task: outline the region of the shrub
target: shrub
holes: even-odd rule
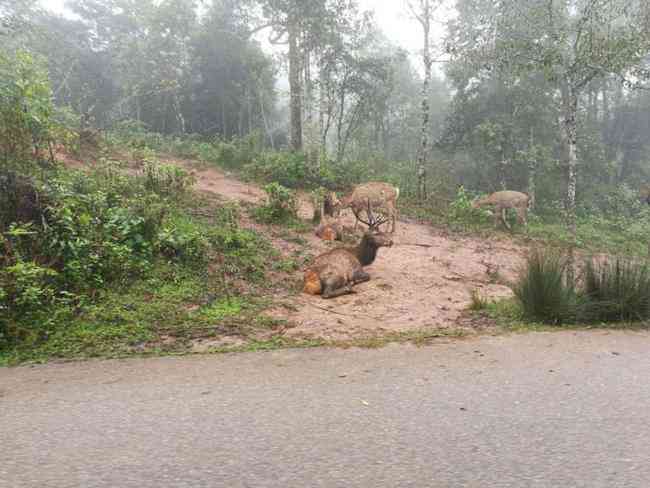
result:
[[[208,234],[203,227],[189,219],[179,216],[174,216],[170,221],[165,224],[158,234],[157,243],[158,248],[162,254],[170,258],[186,262],[204,262],[208,252],[209,242]]]
[[[464,228],[480,226],[486,224],[490,221],[489,213],[482,209],[476,209],[472,207],[472,200],[470,196],[465,190],[463,186],[459,186],[455,199],[450,203],[447,218],[449,224],[455,228]]]
[[[38,152],[50,139],[50,118],[52,114],[52,95],[47,72],[47,64],[42,60],[36,58],[26,51],[19,51],[12,55],[0,50],[0,156],[6,164],[13,163],[26,164],[31,158],[33,148]]]
[[[528,257],[517,282],[513,287],[515,295],[521,305],[525,319],[556,325],[575,319],[577,307],[577,300],[574,285],[566,283],[566,261],[559,253],[551,251],[534,250]]]
[[[213,251],[220,255],[220,260],[225,274],[247,278],[252,281],[258,281],[264,278],[267,265],[267,257],[272,254],[272,248],[269,242],[253,230],[244,229],[239,226],[239,222],[241,210],[238,204],[230,203],[218,208],[215,215],[215,221],[207,235]]]
[[[259,155],[248,165],[244,169],[247,176],[253,179],[264,181],[272,181],[289,188],[296,188],[305,186],[307,181],[308,172],[305,155],[300,153],[278,152],[264,152]]]
[[[255,209],[254,214],[257,220],[266,223],[287,223],[297,220],[297,200],[294,192],[278,183],[270,183],[263,188],[267,195],[268,201],[266,205]]]
[[[623,258],[617,258],[611,261],[602,261],[588,260],[585,264],[584,294],[588,304],[586,308],[584,319],[593,322],[638,321],[650,319],[650,270],[647,264]]]
[[[12,171],[6,171],[0,170],[0,232],[5,231],[13,223],[41,222],[44,218],[45,210],[47,206],[47,199],[36,181],[28,176],[24,176]]]
[[[195,181],[194,177],[181,168],[177,166],[166,164],[161,164],[154,161],[146,161],[142,169],[142,176],[145,189],[161,196],[178,198],[186,194],[191,188]]]
[[[53,320],[50,310],[53,305],[73,295],[58,292],[55,280],[58,273],[53,269],[40,265],[33,261],[26,261],[18,257],[13,264],[0,269],[0,347],[3,343],[14,344],[31,336],[45,332]]]

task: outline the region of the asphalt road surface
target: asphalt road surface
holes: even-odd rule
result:
[[[226,487],[550,487],[555,488],[650,487],[650,335],[645,333],[593,332],[518,335],[445,342],[426,347],[392,346],[377,350],[313,350],[118,361],[98,361],[5,369],[0,369],[0,487],[105,487],[109,488]]]

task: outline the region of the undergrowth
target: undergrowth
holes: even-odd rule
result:
[[[22,193],[13,196],[20,205],[4,207],[22,210],[11,215],[5,212],[0,243],[4,250],[0,263],[0,363],[60,357],[116,356],[153,348],[182,349],[194,338],[238,334],[246,337],[256,329],[274,327],[273,321],[261,318],[259,312],[268,303],[260,297],[266,296],[268,262],[281,261],[269,242],[261,234],[239,227],[240,209],[231,205],[213,205],[207,214],[200,201],[190,195],[191,178],[184,171],[150,162],[138,175],[125,175],[117,163],[104,163],[89,173],[56,168],[46,173],[21,176],[25,182]],[[32,202],[26,213],[25,201]]]

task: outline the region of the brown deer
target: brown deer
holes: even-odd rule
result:
[[[530,196],[522,192],[510,191],[499,191],[473,201],[472,208],[480,208],[486,206],[494,206],[495,225],[498,226],[500,220],[509,231],[511,228],[506,219],[506,210],[509,208],[515,209],[517,216],[517,220],[519,224],[527,225],[527,214],[530,198]]]
[[[314,234],[323,240],[329,241],[342,240],[343,232],[343,227],[336,221],[326,221],[319,225],[316,230]]]
[[[650,204],[650,184],[645,184],[643,185],[642,185],[639,191],[639,198],[641,202],[642,203],[646,204]]]
[[[316,295],[320,294],[323,298],[332,298],[353,292],[352,285],[370,280],[370,275],[362,268],[373,263],[380,247],[391,247],[393,243],[389,235],[376,231],[380,225],[387,222],[387,218],[375,219],[369,201],[367,209],[368,220],[364,221],[357,210],[353,208],[356,218],[368,225],[368,229],[365,233],[360,243],[355,247],[342,247],[331,250],[316,257],[304,273],[304,284],[303,291],[309,294]]]
[[[335,194],[331,193],[329,196],[329,201],[331,206],[334,210],[335,215],[339,215],[340,211],[346,208],[351,208],[357,218],[355,225],[355,231],[359,220],[358,215],[365,210],[368,200],[373,209],[381,209],[386,213],[391,222],[391,233],[395,233],[396,221],[398,217],[397,200],[399,196],[399,188],[387,183],[379,182],[370,182],[361,185],[357,185],[349,195],[338,200]]]

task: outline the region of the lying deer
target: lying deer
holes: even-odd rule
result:
[[[396,221],[398,216],[397,201],[399,194],[399,188],[389,184],[381,182],[370,182],[356,186],[350,194],[340,200],[332,193],[328,196],[327,203],[333,210],[334,215],[338,215],[340,211],[346,208],[351,208],[357,218],[355,225],[355,231],[359,221],[358,214],[365,210],[366,204],[369,201],[373,209],[379,209],[383,210],[391,221],[391,233],[395,233]]]
[[[343,232],[343,227],[338,222],[334,221],[326,221],[319,225],[315,231],[315,235],[324,240],[329,241],[342,240]]]
[[[472,207],[476,209],[486,206],[494,206],[495,225],[498,226],[500,220],[509,231],[511,228],[506,219],[506,210],[509,208],[515,209],[517,216],[517,220],[519,224],[527,225],[527,212],[530,200],[530,196],[524,193],[513,191],[499,191],[482,198],[472,201]]]
[[[303,292],[315,295],[321,294],[323,298],[333,298],[352,292],[352,285],[370,280],[370,275],[362,268],[373,263],[380,247],[391,247],[393,243],[389,235],[377,231],[378,227],[387,221],[387,218],[374,219],[370,202],[368,201],[367,212],[368,220],[364,221],[357,210],[353,207],[357,219],[368,225],[368,229],[364,234],[360,243],[355,247],[342,247],[331,250],[316,257],[309,267],[305,270]]]

